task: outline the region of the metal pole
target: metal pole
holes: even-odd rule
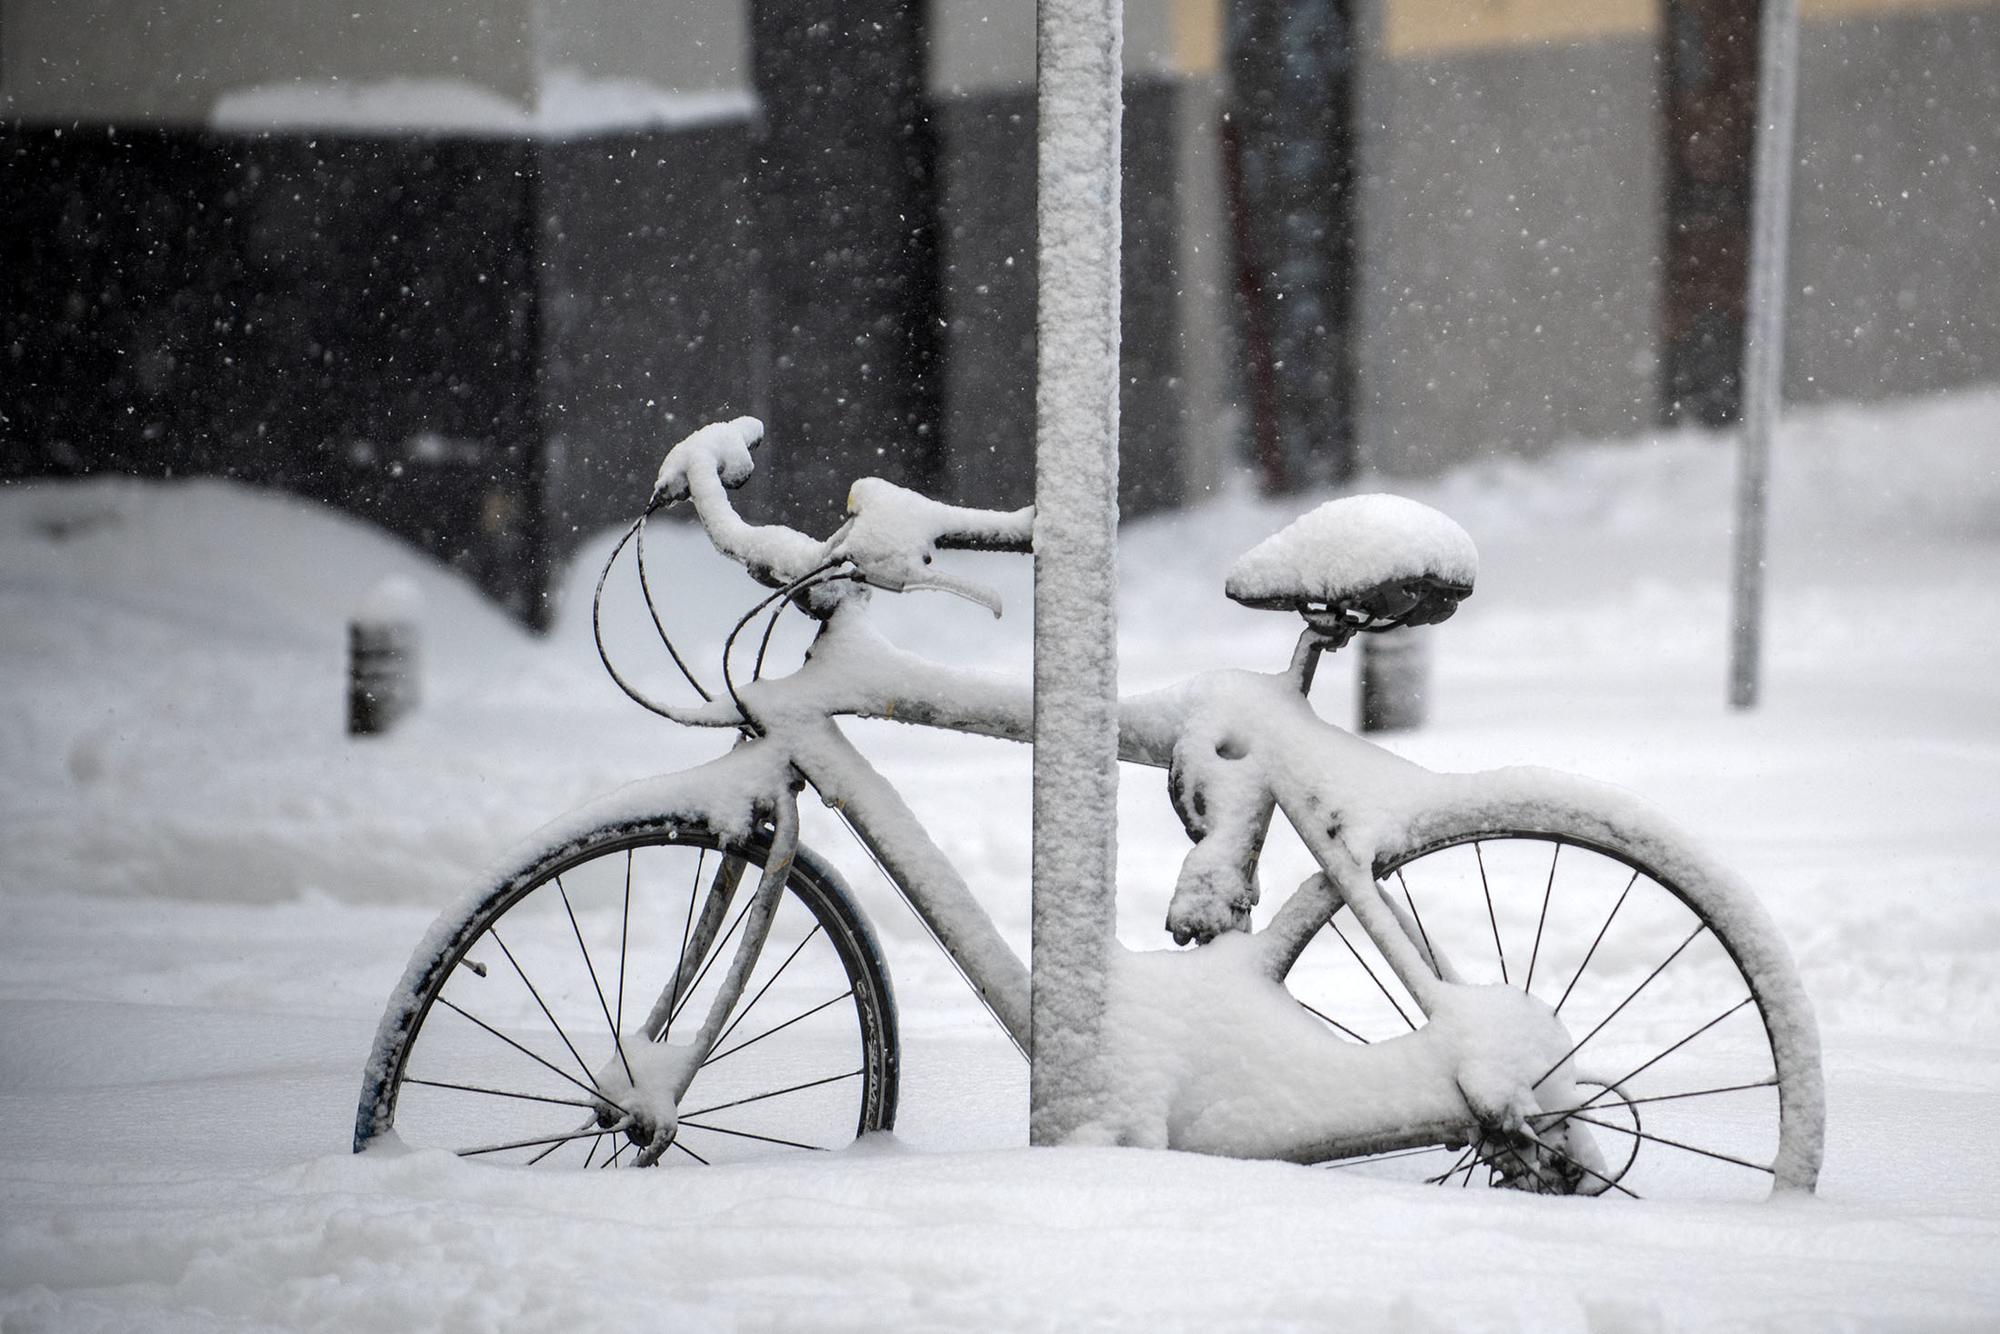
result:
[[[1748,323],[1744,367],[1744,426],[1739,467],[1730,670],[1730,704],[1739,710],[1755,706],[1759,692],[1770,446],[1781,407],[1788,234],[1796,100],[1798,26],[1796,0],[1762,0]]]
[[[365,595],[349,622],[349,652],[347,730],[352,737],[385,733],[420,703],[420,628],[424,601],[418,588],[405,577],[391,574],[378,581]]]
[[[1364,734],[1421,728],[1426,720],[1429,682],[1430,630],[1411,627],[1362,636],[1359,684],[1359,727]]]
[[[1117,744],[1115,611],[1117,496],[1122,0],[1038,0],[1038,253],[1032,952],[1031,1142],[1058,1143],[1089,1121],[1097,1098],[1096,1053],[1115,918]]]

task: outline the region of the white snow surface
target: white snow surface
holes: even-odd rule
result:
[[[545,70],[533,106],[462,79],[396,78],[370,82],[293,80],[234,90],[219,97],[208,118],[215,129],[243,132],[295,129],[370,132],[410,131],[481,136],[524,135],[562,139],[643,128],[677,129],[754,116],[758,104],[751,93],[722,91],[685,92],[665,90],[638,80],[593,77],[572,69]]]
[[[432,918],[521,838],[589,798],[724,752],[728,736],[654,724],[604,681],[588,636],[588,592],[608,536],[579,558],[555,635],[531,640],[448,573],[360,523],[298,501],[217,482],[11,484],[0,497],[0,1329],[459,1329],[472,1328],[1979,1329],[2000,1322],[2000,867],[2000,391],[1795,415],[1777,439],[1765,707],[1743,716],[1723,708],[1731,449],[1697,433],[1582,445],[1394,487],[1450,515],[1479,539],[1481,589],[1434,638],[1432,724],[1390,748],[1441,771],[1538,763],[1608,779],[1650,797],[1756,889],[1796,957],[1824,1036],[1830,1140],[1818,1199],[1707,1207],[1441,1191],[1319,1170],[1135,1149],[1026,1150],[1026,1068],[827,812],[807,806],[805,840],[843,869],[884,939],[903,1016],[904,1086],[897,1134],[807,1161],[704,1172],[543,1175],[475,1168],[436,1154],[349,1156],[353,1107],[375,1022]],[[1265,501],[1234,490],[1184,514],[1126,525],[1117,616],[1125,687],[1148,690],[1204,667],[1280,668],[1296,622],[1226,601],[1221,578],[1233,557],[1327,497]],[[881,723],[851,726],[1019,948],[1028,926],[1027,754],[1020,748]],[[344,623],[366,591],[389,574],[422,591],[427,704],[389,736],[350,741],[342,730]],[[1026,669],[1028,561],[944,552],[938,561],[1006,594],[1007,620],[935,593],[873,599],[894,642],[974,667]],[[1127,768],[1120,796],[1119,928],[1127,945],[1153,949],[1186,843],[1155,771]],[[659,525],[647,553],[701,671],[757,589],[684,526]],[[628,583],[608,592],[613,652],[663,695],[674,685]],[[1353,665],[1344,654],[1323,666],[1314,701],[1335,722],[1352,717]],[[1266,884],[1296,884],[1304,854],[1273,844]],[[781,628],[774,659],[803,643]]]

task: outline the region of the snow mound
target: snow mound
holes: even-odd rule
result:
[[[685,129],[755,116],[757,99],[746,91],[681,92],[663,89],[636,79],[595,79],[574,70],[545,71],[533,106],[465,80],[405,78],[368,82],[292,80],[234,90],[219,97],[209,117],[212,128],[253,133],[287,129],[311,129],[374,133],[407,131],[487,137],[520,136],[562,139],[641,129]]]

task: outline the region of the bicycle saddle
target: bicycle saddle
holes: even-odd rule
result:
[[[1333,612],[1364,630],[1435,623],[1449,617],[1474,586],[1478,558],[1472,539],[1455,521],[1427,506],[1395,495],[1371,494],[1336,499],[1315,508],[1240,556],[1227,573],[1225,591],[1231,599],[1259,609],[1287,609],[1310,615]]]

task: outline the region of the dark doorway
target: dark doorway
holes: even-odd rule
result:
[[[1747,288],[1760,5],[1759,0],[1665,0],[1661,59],[1665,181],[1665,217],[1660,420],[1718,426],[1734,422],[1739,415]]]
[[[1264,490],[1275,492],[1348,479],[1355,470],[1353,321],[1356,251],[1354,98],[1357,49],[1352,0],[1229,0],[1226,23],[1229,116],[1224,124],[1224,165],[1234,248],[1244,378],[1256,459]]]

